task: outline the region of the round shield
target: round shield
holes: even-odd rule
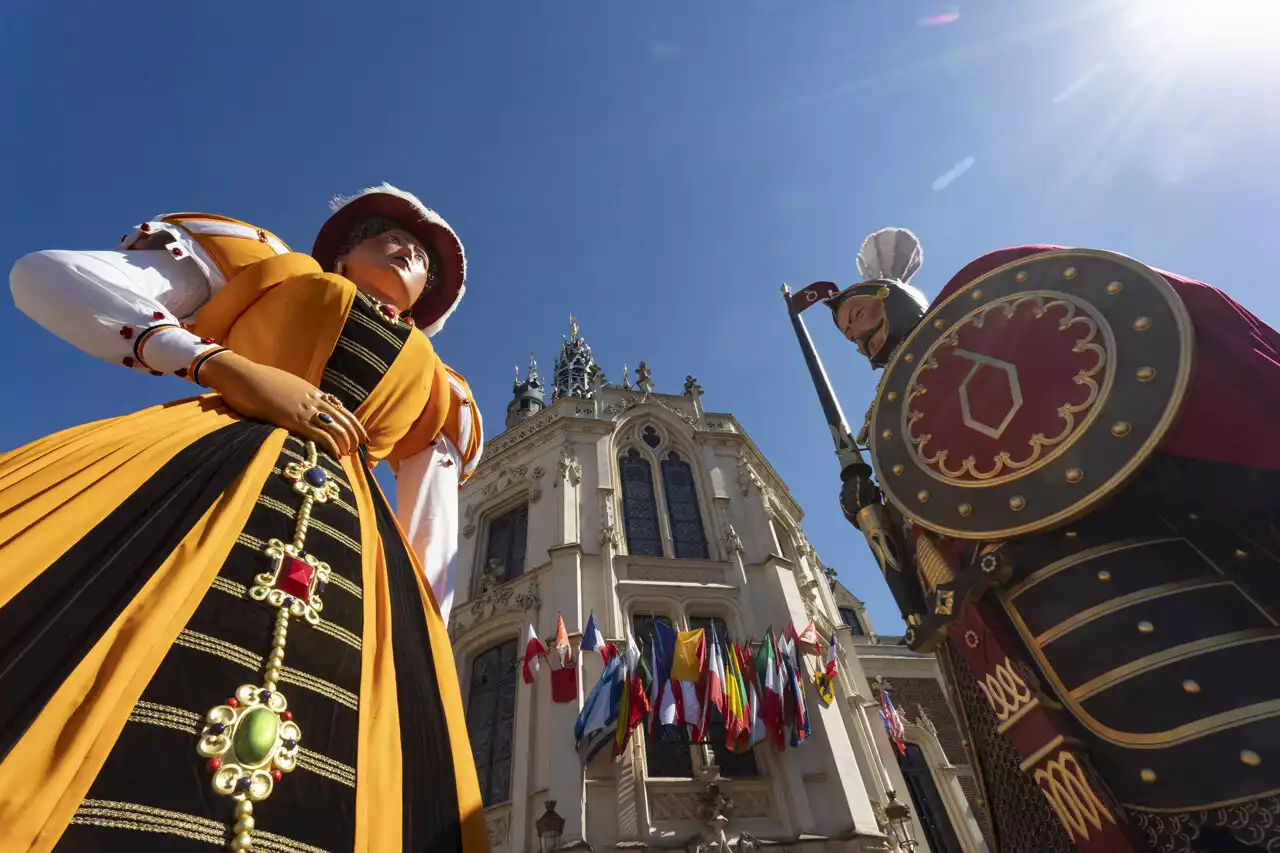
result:
[[[1161,275],[1132,259],[1100,250],[1065,250],[1033,255],[985,274],[931,309],[887,365],[872,412],[870,445],[873,464],[886,497],[911,518],[936,533],[970,539],[996,539],[1046,530],[1079,516],[1122,485],[1154,450],[1176,417],[1190,378],[1194,346],[1193,327],[1183,302]]]

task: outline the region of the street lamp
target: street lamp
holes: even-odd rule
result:
[[[556,801],[550,800],[544,802],[546,812],[534,823],[538,835],[541,853],[551,853],[559,847],[565,823],[564,819],[555,810]]]
[[[885,807],[885,812],[889,825],[890,832],[900,849],[909,853],[914,853],[917,843],[913,836],[913,827],[909,808],[896,800],[896,793],[892,790],[888,790],[888,796],[889,800]]]

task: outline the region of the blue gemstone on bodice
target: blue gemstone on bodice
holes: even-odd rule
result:
[[[317,467],[311,467],[306,470],[304,474],[304,478],[308,484],[319,489],[327,483],[327,474],[324,469]]]

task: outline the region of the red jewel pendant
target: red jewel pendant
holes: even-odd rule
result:
[[[280,570],[275,586],[287,594],[296,598],[305,603],[310,603],[310,594],[311,582],[317,568],[298,558],[286,556]]]

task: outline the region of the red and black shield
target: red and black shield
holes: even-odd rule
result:
[[[937,533],[971,539],[998,539],[1045,530],[1074,519],[1120,487],[1152,453],[1176,418],[1192,372],[1194,331],[1184,304],[1162,276],[1131,258],[1098,250],[1067,250],[1037,254],[987,273],[932,308],[888,364],[872,411],[871,456],[883,491],[906,515]]]

